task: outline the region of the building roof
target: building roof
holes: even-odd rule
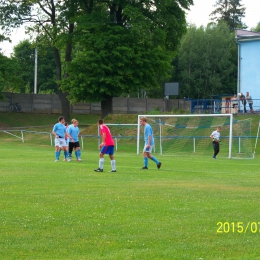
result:
[[[260,40],[260,33],[258,32],[251,31],[239,29],[235,31],[235,37],[236,41],[251,41]]]

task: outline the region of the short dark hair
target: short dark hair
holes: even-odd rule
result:
[[[63,120],[64,119],[66,119],[62,116],[61,115],[58,119],[59,122]]]
[[[105,122],[104,121],[103,119],[99,119],[98,124],[101,125]]]

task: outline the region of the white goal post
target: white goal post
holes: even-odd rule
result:
[[[157,143],[159,146],[161,156],[163,153],[163,141],[167,142],[170,138],[171,140],[179,138],[179,139],[183,139],[187,138],[191,139],[193,137],[183,134],[178,136],[178,132],[172,132],[176,129],[195,129],[195,132],[202,128],[207,128],[205,136],[203,136],[204,139],[208,138],[206,141],[210,144],[211,142],[209,139],[209,137],[212,131],[216,130],[217,126],[221,126],[222,128],[222,123],[219,123],[217,119],[214,122],[214,118],[223,118],[223,123],[229,130],[226,134],[226,139],[228,139],[228,153],[227,157],[232,159],[232,150],[233,128],[233,114],[199,114],[193,115],[195,114],[189,115],[186,114],[182,115],[138,115],[138,119],[137,124],[138,124],[137,135],[137,154],[141,153],[140,152],[140,137],[141,133],[140,120],[141,117],[146,117],[149,124],[152,124],[153,131],[156,139],[158,140]],[[189,122],[191,121],[196,124],[196,121],[201,121],[199,120],[203,118],[209,118],[209,122],[212,118],[212,122],[209,128],[202,125],[192,126]],[[177,121],[182,118],[188,122],[186,124],[178,126]],[[171,136],[166,135],[165,131],[171,132]],[[157,127],[157,132],[154,131],[154,127]],[[197,142],[194,137],[192,142]],[[197,137],[202,139],[202,136]],[[195,153],[195,147],[193,151]]]

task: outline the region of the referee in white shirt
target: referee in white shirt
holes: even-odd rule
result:
[[[218,128],[214,131],[212,133],[210,136],[211,139],[212,137],[212,142],[214,150],[214,154],[212,158],[215,159],[216,159],[216,157],[219,152],[220,135],[221,128],[222,127],[216,127]]]

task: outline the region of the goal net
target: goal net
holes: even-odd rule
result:
[[[118,124],[106,123],[106,124],[109,128],[114,140],[115,144],[115,149],[116,151],[125,152],[135,153],[136,149],[137,129],[138,124]],[[99,126],[97,127],[98,139],[98,146],[102,141],[101,139]]]
[[[214,130],[219,126],[221,127],[221,132],[220,141],[221,139],[219,157],[236,158],[253,158],[253,152],[251,134],[251,119],[241,120],[234,119],[232,114],[199,114],[199,115],[138,115],[138,123],[140,122],[140,117],[145,116],[147,119],[147,123],[152,126],[155,141],[154,152],[163,155],[177,155],[182,154],[183,156],[188,155],[203,155],[208,156],[213,155],[213,150],[212,141],[209,137]],[[137,154],[143,151],[144,141],[143,135],[144,128],[138,124],[137,136]]]

